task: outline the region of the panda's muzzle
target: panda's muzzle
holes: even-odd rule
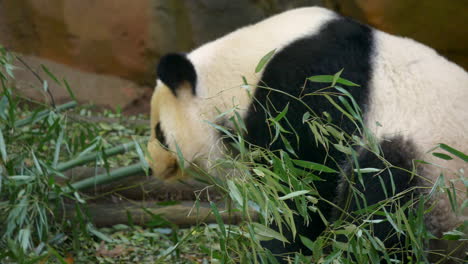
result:
[[[150,175],[154,175],[153,176],[162,180],[174,180],[179,178],[179,169],[176,159],[175,161],[170,163],[163,171],[158,173],[156,172],[151,168],[149,170]]]
[[[176,160],[175,162],[174,162],[166,168],[166,169],[159,177],[165,180],[168,179],[177,178],[178,170],[178,165]]]

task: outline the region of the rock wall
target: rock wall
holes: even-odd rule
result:
[[[18,68],[14,71],[15,79],[13,85],[17,88],[22,95],[31,98],[41,101],[50,102],[50,97],[44,90],[40,79],[47,81],[48,87],[52,94],[56,103],[61,104],[71,100],[70,96],[62,80],[67,81],[75,96],[81,102],[94,104],[101,107],[112,108],[114,109],[119,108],[127,112],[132,110],[134,104],[141,103],[145,104],[144,107],[149,108],[149,99],[146,103],[138,101],[140,97],[148,93],[149,87],[142,87],[131,81],[116,76],[86,72],[61,64],[46,59],[33,56],[20,56],[22,61],[18,61],[14,64]],[[56,84],[41,67],[44,66],[57,78],[61,85]],[[27,68],[22,62],[28,65]]]
[[[18,52],[45,58],[74,67],[81,70],[102,74],[109,74],[136,81],[143,80],[148,75],[148,71],[155,61],[155,46],[150,37],[150,27],[152,14],[150,1],[106,0],[52,0],[4,0],[0,2],[0,43]]]
[[[154,83],[155,66],[159,57],[167,52],[178,51],[187,51],[244,25],[254,23],[264,18],[287,9],[303,6],[323,5],[391,33],[410,37],[434,47],[444,55],[468,69],[468,21],[466,0],[452,0],[448,1],[430,0],[235,0],[98,0],[0,0],[0,44],[20,53],[52,61],[60,64],[71,71],[76,69],[84,73],[88,72],[96,75],[113,76],[136,83],[132,90],[142,86],[152,87]],[[113,105],[115,93],[110,83],[100,85],[105,88],[94,102],[106,105]],[[77,92],[82,100],[89,100],[90,94]],[[85,89],[78,85],[77,89]]]
[[[258,21],[265,17],[288,8],[310,5],[321,1],[301,0],[196,0],[140,0],[136,1],[122,0],[0,0],[0,43],[18,52],[48,59],[86,71],[101,74],[115,75],[142,84],[152,85],[157,60],[161,55],[171,51],[187,51],[206,42],[244,25]]]
[[[384,31],[394,34],[409,37],[421,42],[438,50],[438,52],[467,69],[468,69],[468,0],[450,0],[446,1],[440,0],[327,0],[327,5],[343,14],[360,20]]]

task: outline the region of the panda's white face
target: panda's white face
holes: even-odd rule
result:
[[[158,81],[151,103],[151,135],[148,144],[148,149],[149,155],[148,160],[154,176],[167,180],[174,180],[183,178],[185,176],[183,172],[179,167],[177,147],[184,157],[184,166],[187,167],[191,165],[201,166],[204,170],[208,168],[207,159],[208,155],[214,155],[218,139],[218,135],[214,129],[207,123],[203,119],[203,113],[200,112],[200,101],[191,91],[191,87],[189,83],[185,82],[178,87],[176,96],[162,81]]]

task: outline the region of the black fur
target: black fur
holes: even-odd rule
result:
[[[382,169],[384,170],[376,175],[370,174],[362,174],[364,186],[357,179],[358,175],[353,170],[353,166],[346,166],[343,171],[348,179],[344,179],[338,191],[340,194],[336,200],[336,204],[347,212],[354,212],[367,206],[375,204],[385,200],[398,194],[398,202],[401,206],[411,200],[413,196],[418,194],[410,188],[417,186],[417,179],[410,173],[413,168],[412,160],[416,157],[415,148],[413,144],[409,141],[405,141],[400,137],[396,137],[385,140],[380,143],[384,159],[390,164],[384,164],[381,159],[374,153],[365,149],[358,150],[358,163],[361,168],[373,168]],[[397,236],[392,226],[388,221],[385,221],[374,225],[374,235],[384,242],[386,248],[398,249],[404,246],[404,236]],[[366,206],[362,200],[357,201],[350,196],[350,183],[354,185],[355,189],[364,194]],[[395,204],[390,203],[385,207],[388,213],[393,213],[395,208]],[[402,253],[398,253],[393,256],[400,260],[406,260]],[[339,213],[335,211],[335,220],[340,217]],[[379,218],[385,220],[384,216]],[[392,187],[392,180],[395,185]]]
[[[160,59],[159,64],[157,68],[157,77],[169,87],[175,95],[178,88],[183,82],[187,82],[192,86],[192,92],[195,96],[195,92],[197,77],[195,69],[193,65],[184,54],[172,53],[164,56]]]
[[[164,133],[161,128],[160,123],[158,122],[155,128],[155,135],[157,140],[166,148],[168,148],[168,145],[166,141]]]
[[[365,114],[369,93],[368,82],[372,74],[371,67],[371,55],[373,51],[373,44],[372,30],[368,27],[346,18],[339,18],[324,25],[319,33],[296,40],[278,52],[271,60],[265,68],[260,84],[298,97],[302,94],[311,93],[328,85],[306,82],[306,78],[318,75],[332,75],[343,69],[342,77],[360,85],[360,87],[351,87],[347,89],[355,99]],[[270,113],[275,113],[274,109],[281,111],[289,103],[289,109],[286,115],[287,122],[281,123],[286,130],[294,129],[301,138],[298,143],[294,134],[284,134],[300,159],[321,163],[327,161],[327,165],[336,167],[336,163],[326,160],[326,151],[321,147],[316,145],[313,134],[308,126],[302,122],[302,118],[307,109],[303,104],[281,93],[259,88],[254,95],[256,101],[250,106],[245,123],[248,131],[246,139],[253,144],[272,149],[286,149],[284,144],[280,139],[270,145],[272,132],[265,121],[267,114],[263,108],[267,108]],[[301,99],[320,116],[325,111],[329,113],[334,123],[351,135],[356,129],[355,125],[349,120],[323,96],[308,96]],[[322,196],[328,200],[334,200],[336,187],[339,175],[333,174],[323,176],[328,180],[314,183]],[[302,219],[297,219],[299,233],[313,240],[324,230],[325,226],[318,215],[312,215],[312,227],[307,227],[302,224]],[[285,249],[281,241],[270,241],[263,244],[274,253],[294,252],[300,249],[307,251],[296,239],[296,243],[288,244]],[[331,215],[331,207],[321,201],[318,206],[328,219]],[[337,160],[344,160],[343,153],[336,151],[332,151],[328,153]]]

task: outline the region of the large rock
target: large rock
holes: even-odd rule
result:
[[[78,101],[82,103],[88,103],[115,109],[119,107],[124,110],[133,106],[132,103],[137,101],[145,91],[144,87],[141,87],[130,81],[118,77],[100,74],[89,73],[74,69],[68,66],[33,56],[21,56],[22,60],[30,67],[26,67],[21,61],[16,62],[17,69],[14,71],[15,79],[14,85],[22,95],[41,101],[50,102],[50,97],[44,90],[44,86],[40,79],[47,81],[47,86],[53,96],[57,104],[72,100],[62,80],[66,79]],[[54,80],[50,78],[41,65],[44,65],[63,85],[56,84]]]
[[[154,68],[158,58],[163,54],[173,51],[188,51],[204,43],[244,25],[258,21],[272,14],[290,8],[318,3],[321,0],[268,0],[264,1],[248,0],[202,0],[198,1],[174,0],[140,0],[136,1],[122,0],[57,0],[53,1],[43,0],[0,0],[0,43],[16,51],[49,59],[90,72],[114,75],[140,83],[154,84]]]
[[[451,60],[468,69],[468,15],[468,4],[467,0],[452,0],[448,1],[434,0],[413,1],[403,0],[327,0],[328,6],[338,10],[345,15],[353,17],[382,30],[394,34],[409,37],[426,44],[434,48]]]
[[[151,1],[105,0],[82,0],[78,1],[72,0],[25,0],[19,1],[7,0],[0,2],[0,43],[16,51],[49,59],[90,72],[115,75],[128,79],[141,81],[149,78],[153,66],[156,59],[153,41],[149,32],[152,14]]]

